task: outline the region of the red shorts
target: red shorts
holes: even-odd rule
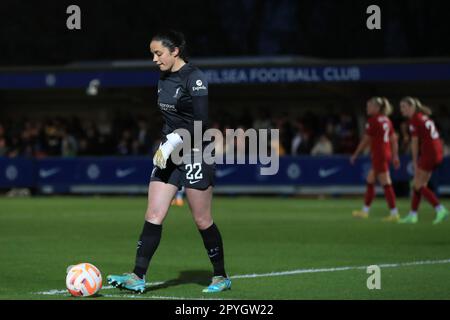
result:
[[[379,173],[384,173],[389,171],[389,160],[385,159],[376,159],[372,158],[372,168],[377,176]]]
[[[439,156],[432,156],[429,155],[425,156],[421,156],[419,157],[417,167],[425,171],[430,172],[434,171],[441,163],[443,159],[443,157],[438,155]]]

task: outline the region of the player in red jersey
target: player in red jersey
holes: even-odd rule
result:
[[[403,223],[418,223],[417,213],[422,195],[426,198],[431,205],[435,208],[436,213],[436,217],[432,224],[438,224],[448,217],[449,213],[444,206],[442,206],[434,193],[427,186],[433,172],[443,160],[443,148],[438,131],[433,120],[430,117],[432,113],[430,109],[422,104],[417,98],[406,97],[401,100],[400,105],[401,112],[403,116],[409,119],[409,129],[411,137],[411,146],[414,169],[413,193],[410,213],[398,222]]]
[[[367,185],[364,205],[362,210],[353,211],[353,216],[359,218],[368,218],[371,204],[375,196],[375,183],[377,179],[383,187],[385,196],[390,210],[390,215],[382,220],[389,222],[399,220],[399,215],[396,206],[396,198],[389,171],[389,163],[392,161],[396,169],[400,168],[400,163],[398,153],[398,147],[397,136],[394,131],[392,123],[388,117],[392,110],[391,105],[387,99],[383,97],[374,97],[367,101],[367,114],[369,118],[366,125],[366,131],[362,139],[350,160],[353,165],[360,152],[361,153],[369,144],[371,149],[371,155],[372,167],[369,172],[367,178]]]

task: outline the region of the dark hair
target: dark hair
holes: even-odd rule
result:
[[[157,33],[152,37],[152,41],[161,41],[163,46],[167,48],[172,52],[177,48],[179,49],[179,57],[187,62],[187,55],[186,42],[184,34],[178,31],[172,30],[166,31],[161,31]]]

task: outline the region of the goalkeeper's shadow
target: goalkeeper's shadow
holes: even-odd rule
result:
[[[211,271],[201,270],[188,270],[184,271],[181,271],[178,277],[174,279],[168,280],[163,283],[155,285],[149,286],[146,288],[145,292],[149,292],[179,285],[188,284],[197,284],[203,286],[208,286],[210,283],[212,274]]]

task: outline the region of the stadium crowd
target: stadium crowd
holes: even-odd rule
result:
[[[39,158],[53,156],[71,157],[76,156],[118,156],[151,155],[160,143],[160,138],[158,134],[159,124],[154,123],[144,116],[137,116],[120,114],[113,117],[111,121],[99,121],[83,119],[75,116],[71,117],[53,117],[42,119],[32,119],[0,120],[0,156],[13,157],[21,156]],[[225,136],[225,129],[279,129],[279,145],[272,144],[281,156],[286,155],[313,155],[350,154],[354,151],[363,132],[365,119],[346,113],[340,113],[326,116],[308,112],[296,117],[287,113],[277,116],[262,112],[253,118],[249,117],[236,118],[232,119],[224,117],[222,121],[211,121],[211,127],[221,130]],[[404,154],[409,152],[409,138],[407,121],[400,119],[394,119],[399,137],[400,152]],[[441,130],[444,140],[448,142],[445,138],[450,132],[450,127],[447,123]],[[220,148],[225,154],[228,146],[224,145]],[[241,149],[248,152],[248,147]],[[448,154],[448,146],[445,153]]]

